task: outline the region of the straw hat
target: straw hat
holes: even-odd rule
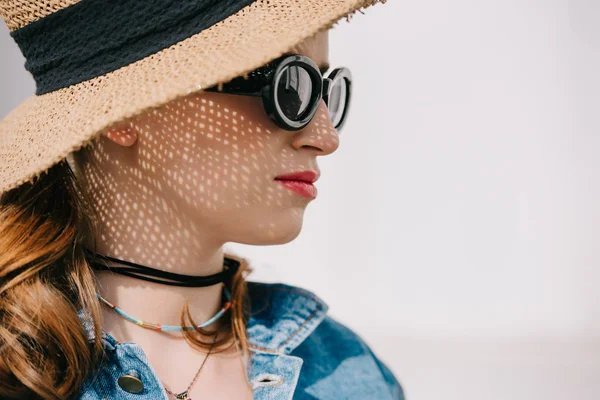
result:
[[[12,110],[0,123],[0,194],[35,178],[74,151],[88,144],[113,124],[182,96],[240,76],[284,54],[297,44],[322,30],[329,29],[343,18],[349,19],[354,12],[385,0],[136,0],[1,0],[0,13],[26,59],[25,67],[31,72],[36,82],[36,93]]]

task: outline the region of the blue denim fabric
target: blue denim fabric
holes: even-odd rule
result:
[[[247,282],[252,309],[247,328],[251,354],[251,364],[249,368],[249,381],[253,389],[254,399],[336,400],[351,399],[404,400],[404,393],[399,383],[387,366],[378,358],[358,335],[326,314],[328,309],[327,304],[313,293],[301,288],[279,283]],[[88,377],[78,399],[85,400],[116,399],[140,399],[165,400],[169,399],[155,371],[149,363],[142,348],[134,342],[120,342],[102,329],[102,339],[108,357],[96,375]],[[130,373],[143,382],[143,390],[138,393],[130,393],[122,389],[117,382],[120,376]],[[94,335],[89,323],[80,310],[80,316],[91,341]]]

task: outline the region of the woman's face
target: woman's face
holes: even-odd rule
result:
[[[220,243],[235,242],[250,244],[277,244],[289,242],[301,231],[304,210],[312,199],[299,194],[274,179],[278,175],[307,170],[319,173],[316,157],[333,153],[339,146],[338,136],[330,121],[326,104],[322,101],[312,122],[300,131],[287,131],[278,127],[266,114],[260,97],[205,92],[188,95],[115,126],[100,138],[89,155],[95,161],[82,166],[87,175],[94,175],[95,186],[113,194],[91,193],[97,199],[96,208],[104,219],[120,219],[112,225],[119,225],[123,218],[150,220],[154,226],[180,225],[183,230],[191,224]],[[328,34],[324,32],[296,46],[293,52],[310,57],[320,67],[328,65]],[[109,208],[121,207],[122,213],[111,213]],[[108,197],[114,200],[112,206],[106,205]],[[94,172],[92,164],[102,167]]]

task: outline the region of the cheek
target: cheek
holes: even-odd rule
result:
[[[287,152],[281,136],[277,136],[274,125],[264,111],[260,98],[212,93],[199,95],[188,96],[170,103],[148,114],[146,118],[136,122],[141,137],[140,152],[151,158],[145,167],[158,189],[184,205],[195,210],[201,215],[215,215],[220,214],[241,216],[236,212],[259,215],[261,210],[300,204],[298,197],[272,179],[286,169]]]

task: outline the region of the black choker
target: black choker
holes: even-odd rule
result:
[[[175,286],[196,287],[205,287],[214,285],[223,282],[230,291],[233,277],[238,271],[240,264],[237,260],[226,257],[224,259],[224,271],[215,274],[204,276],[193,276],[173,273],[148,267],[124,260],[117,259],[112,257],[95,253],[88,249],[84,248],[88,256],[88,261],[95,270],[107,270],[128,276],[152,282]],[[133,268],[109,266],[102,262],[102,259],[127,265]],[[149,275],[172,280],[173,281],[167,281],[150,278],[139,274]]]

